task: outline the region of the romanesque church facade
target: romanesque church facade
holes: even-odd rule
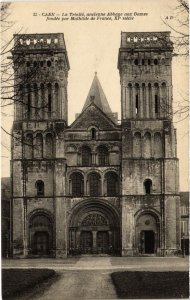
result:
[[[68,107],[67,84],[70,66],[63,34],[37,34],[15,35],[15,45],[12,53],[15,72],[15,91],[16,95],[14,121],[12,129],[12,152],[11,167],[12,189],[12,245],[13,257],[26,257],[47,256],[59,258],[79,254],[100,254],[129,256],[134,255],[173,255],[180,247],[180,237],[178,163],[176,151],[176,133],[172,120],[172,56],[173,46],[168,32],[122,32],[118,58],[118,65],[121,87],[121,103],[121,123],[118,122],[117,113],[112,112],[96,72],[81,113],[72,124],[68,124]]]

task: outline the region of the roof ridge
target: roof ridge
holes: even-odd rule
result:
[[[89,106],[92,102],[96,104],[103,112],[107,114],[111,114],[112,112],[105,94],[98,78],[97,73],[96,71],[89,91],[87,96],[86,100],[82,109],[82,113],[85,109],[85,108]]]

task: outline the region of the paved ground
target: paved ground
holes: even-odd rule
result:
[[[61,260],[51,259],[37,259],[31,260],[27,259],[13,260],[2,260],[2,268],[30,268],[28,267],[37,268],[50,268],[55,269],[60,276],[58,280],[51,285],[41,289],[36,292],[35,290],[28,294],[13,299],[26,300],[26,299],[30,300],[34,299],[37,300],[69,300],[86,299],[90,300],[95,299],[117,299],[116,293],[111,281],[110,273],[117,270],[134,270],[165,271],[175,271],[173,270],[183,271],[188,270],[188,257],[184,258],[169,258],[147,257],[132,257],[128,258],[120,257],[94,257],[86,256],[79,259],[74,258]]]
[[[88,256],[84,256],[80,258],[56,259],[12,259],[2,260],[2,268],[49,268],[57,270],[113,270],[117,269],[136,270],[162,271],[171,271],[169,270],[183,271],[188,270],[188,265],[189,257],[184,258],[180,257],[175,258],[173,257],[166,257],[162,258],[158,257],[100,257]]]

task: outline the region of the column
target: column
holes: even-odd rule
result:
[[[93,253],[96,253],[97,251],[97,231],[93,230],[95,231],[92,231],[93,239]]]
[[[150,151],[151,157],[154,157],[154,145],[155,147],[154,142],[154,133],[151,133],[151,145],[150,143],[151,148]]]
[[[53,100],[55,104],[54,108],[55,112],[55,116],[59,119],[61,118],[61,114],[60,103],[60,88],[58,83],[55,83],[54,90],[54,96]]]
[[[34,85],[31,85],[31,92],[30,93],[31,97],[30,95],[31,99],[31,110],[30,119],[33,119],[35,116],[35,104],[34,89]]]
[[[161,90],[159,86],[158,87],[158,112],[157,116],[160,117],[161,115]]]
[[[42,106],[44,106],[43,110],[44,114],[44,119],[47,119],[48,117],[48,88],[46,84],[44,91],[44,105]]]
[[[164,108],[163,97],[162,90],[162,86],[159,86],[159,115],[161,118],[164,117]]]
[[[134,226],[133,222],[134,214],[132,206],[130,203],[132,202],[127,200],[130,200],[126,198],[127,199],[123,199],[122,216],[122,256],[129,256],[133,255],[133,238],[134,234],[133,227]],[[129,217],[127,218],[126,219],[126,214]]]
[[[24,224],[23,232],[24,230],[23,234],[24,238],[23,242],[24,246],[23,253],[24,257],[27,257],[28,253],[28,246],[27,239],[28,241],[27,236],[27,199],[25,198],[23,199],[24,211],[24,217],[23,226]]]
[[[67,93],[65,85],[62,82],[62,85],[60,87],[60,94],[59,99],[60,107],[60,111],[61,113],[60,118],[63,118],[67,123]]]
[[[125,88],[122,84],[122,119],[125,119],[126,117],[126,99]]]
[[[20,90],[19,95],[20,101],[19,105],[17,102],[18,107],[17,105],[17,109],[19,110],[18,112],[18,116],[19,120],[22,120],[24,115],[23,114],[25,106],[24,102],[25,100],[24,96],[25,90],[24,86],[22,86],[22,90]]]
[[[23,258],[26,254],[25,232],[25,226],[24,222],[25,222],[24,202],[24,198],[19,197],[18,199],[14,198],[13,201],[13,246],[13,257],[18,258],[18,257]]]
[[[52,103],[52,109],[51,116],[54,120],[56,117],[57,106],[56,108],[57,105],[55,97],[55,88],[53,84],[51,86],[51,98],[52,96],[51,103],[52,101],[51,105]]]
[[[84,188],[84,195],[87,195],[87,177],[85,173],[84,175],[84,186],[83,184]]]
[[[103,196],[107,196],[106,184],[106,180],[103,178],[102,177],[101,184],[101,188],[102,194]]]
[[[169,255],[174,254],[176,250],[179,246],[179,234],[177,234],[177,223],[176,214],[179,209],[179,204],[178,200],[179,200],[178,196],[172,196],[167,195],[169,196],[165,196],[165,231],[166,237],[165,235],[166,241],[166,256],[167,254]]]
[[[168,114],[170,118],[172,115],[172,87],[171,86],[167,86],[167,96],[168,110]]]
[[[39,94],[39,114],[41,119],[45,118],[44,117],[44,86],[40,85]]]
[[[39,88],[37,84],[35,84],[34,87],[34,104],[35,102],[34,107],[35,105],[34,110],[34,118],[37,119],[38,117],[39,112],[38,107],[38,94]]]
[[[60,91],[60,93],[58,99],[58,104],[59,102],[58,107],[58,108],[60,119],[64,118],[63,106],[62,103],[64,96],[63,84],[61,84],[59,89]]]
[[[53,104],[54,100],[53,102],[53,98],[52,85],[49,86],[48,84],[47,91],[47,115],[48,119],[51,119],[53,114],[53,108],[54,110]],[[50,100],[51,108],[49,111],[49,94],[50,96]]]
[[[109,230],[108,232],[109,234],[109,248],[112,247],[112,231]]]
[[[73,236],[72,235],[73,231],[70,227],[69,230],[69,240],[68,243],[69,247],[68,251],[69,249],[69,254],[72,254],[72,250],[74,245],[73,244]]]
[[[151,96],[152,98],[151,105],[152,103],[151,107],[151,111],[152,113],[151,114],[152,118],[155,118],[155,92],[153,84],[151,87]]]
[[[86,182],[86,186],[85,184],[86,191],[85,195],[87,195],[88,197],[89,193],[89,183],[87,178]]]
[[[140,110],[139,115],[141,119],[143,116],[143,90],[141,85],[139,88],[139,92],[140,90],[139,95],[140,93],[139,101],[139,108]]]
[[[68,103],[67,90],[67,86],[65,82],[65,88],[64,89],[65,91],[63,100],[64,102],[64,119],[67,123],[68,121]]]
[[[125,106],[124,110],[125,108],[124,112],[124,116],[126,119],[128,112],[128,108],[129,110],[128,105],[127,93],[127,89],[128,88],[124,87],[124,100]]]
[[[146,117],[149,118],[149,90],[147,89],[149,89],[147,84],[145,84],[145,99],[146,113]]]
[[[69,181],[69,195],[72,195],[72,182],[70,178]]]
[[[76,244],[75,245],[76,249],[78,249],[79,251],[80,245],[80,236],[81,232],[78,230],[76,230]]]
[[[81,164],[81,153],[77,153],[77,165],[80,166]]]
[[[76,252],[76,236],[77,228],[74,228],[74,249]]]
[[[21,108],[21,103],[22,99],[21,95],[22,91],[19,91],[19,87],[17,88],[15,88],[15,94],[17,95],[17,99],[18,99],[20,100],[15,102],[14,111],[14,119],[17,120],[21,120],[20,116],[21,110],[20,112]]]
[[[69,239],[70,237],[69,243],[69,247],[70,253],[71,255],[75,254],[76,246],[76,228],[70,228],[69,233]]]
[[[130,118],[130,87],[126,87],[128,88],[125,88],[125,92],[126,102],[126,118]]]
[[[132,117],[135,118],[136,118],[136,98],[135,87],[133,84],[132,91]]]
[[[96,163],[96,153],[94,152],[92,152],[92,165],[95,165]]]
[[[25,85],[23,88],[23,111],[22,109],[23,113],[23,119],[26,119],[27,117],[27,89]]]
[[[68,230],[67,226],[68,222],[67,218],[68,214],[68,204],[67,200],[68,199],[63,196],[63,192],[65,195],[65,178],[64,173],[65,175],[66,164],[65,159],[59,160],[60,161],[55,160],[54,171],[54,212],[56,223],[55,233],[56,247],[56,257],[58,258],[62,258],[67,256],[68,244],[67,246],[68,238]]]

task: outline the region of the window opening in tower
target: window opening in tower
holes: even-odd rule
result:
[[[138,113],[138,95],[136,95],[136,116]]]
[[[158,111],[158,95],[155,95],[155,112],[157,115]]]

